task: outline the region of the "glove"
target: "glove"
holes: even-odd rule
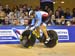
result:
[[[35,26],[34,26],[29,29],[30,30],[34,30],[35,28]]]
[[[26,26],[25,30],[27,30],[31,27],[28,26]]]

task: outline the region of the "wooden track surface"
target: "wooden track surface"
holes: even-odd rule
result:
[[[41,44],[35,44],[35,46],[29,49],[24,48],[20,45],[17,44],[7,45],[2,44],[4,45],[0,45],[0,56],[75,56],[75,43],[59,43],[53,48],[47,48],[43,46],[45,45]]]

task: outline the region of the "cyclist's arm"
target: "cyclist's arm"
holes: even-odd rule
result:
[[[36,24],[35,23],[35,19],[33,17],[31,24],[32,25]]]
[[[36,18],[35,27],[36,27],[40,26],[42,22],[42,17],[41,13],[36,13],[36,15],[35,20]]]

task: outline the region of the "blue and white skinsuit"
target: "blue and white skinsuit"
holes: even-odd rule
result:
[[[45,24],[42,20],[43,15],[47,15],[48,17],[48,13],[43,11],[36,11],[35,14],[35,18],[32,19],[32,21],[31,25],[35,25],[32,27],[31,28],[33,29],[40,26],[43,22],[44,26]]]

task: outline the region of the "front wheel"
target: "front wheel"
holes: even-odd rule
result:
[[[44,39],[42,40],[44,40],[44,44],[45,46],[50,48],[54,47],[57,43],[58,41],[58,37],[57,33],[53,30],[48,30],[47,33],[48,31],[48,36],[53,39],[51,40],[47,43],[45,43],[46,39],[45,35],[43,34]]]
[[[23,46],[27,48],[32,47],[35,43],[36,39],[34,35],[30,33],[32,31],[29,30],[27,30],[23,32],[21,37],[22,37],[20,40],[20,41],[22,45]]]

